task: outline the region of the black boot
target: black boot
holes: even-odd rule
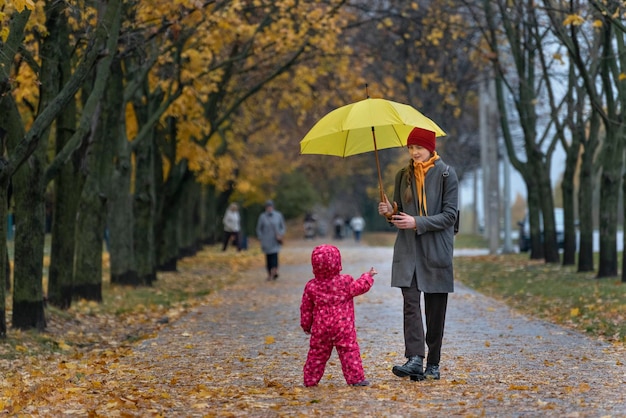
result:
[[[438,380],[440,379],[440,374],[439,365],[437,364],[427,363],[426,368],[424,373],[424,377],[427,379],[431,379]]]
[[[414,356],[409,358],[405,364],[401,366],[393,366],[392,371],[397,377],[403,377],[410,376],[412,380],[424,380],[423,362],[423,358],[419,356]]]

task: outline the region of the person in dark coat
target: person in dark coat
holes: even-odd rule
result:
[[[266,258],[266,269],[268,274],[267,281],[276,280],[279,276],[278,272],[279,264],[279,254],[286,231],[286,226],[283,214],[274,208],[274,204],[272,200],[265,201],[265,210],[260,215],[257,221],[256,229],[256,233],[261,245],[261,248]]]
[[[384,196],[385,201],[379,203],[379,214],[386,216],[389,222],[398,228],[393,257],[391,286],[401,288],[403,296],[403,315],[406,364],[392,367],[392,372],[399,377],[410,376],[411,380],[440,379],[440,361],[448,296],[454,289],[453,257],[454,237],[454,225],[457,217],[458,197],[458,179],[454,170],[443,162],[435,150],[435,132],[415,127],[407,138],[407,147],[411,159],[408,165],[398,172],[395,179],[394,196],[394,205]],[[426,331],[422,319],[420,297],[423,292]],[[423,362],[426,355],[425,345],[429,348],[425,371]]]

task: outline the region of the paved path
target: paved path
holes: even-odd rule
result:
[[[626,417],[626,358],[617,349],[555,326],[516,314],[501,303],[472,291],[457,283],[457,291],[451,296],[442,359],[442,377],[441,381],[415,382],[396,378],[390,371],[392,365],[404,362],[400,290],[389,287],[391,249],[361,246],[347,241],[332,242],[342,250],[344,273],[357,276],[374,265],[379,272],[372,291],[356,299],[357,327],[366,375],[373,385],[362,388],[346,387],[336,354],[332,356],[320,385],[314,388],[303,388],[302,369],[308,346],[308,337],[299,329],[299,303],[304,284],[311,276],[309,257],[315,242],[290,242],[281,254],[280,278],[275,282],[266,282],[263,269],[249,272],[237,283],[212,296],[208,303],[143,343],[125,361],[146,372],[127,390],[167,394],[161,402],[155,403],[152,413],[167,416],[346,416],[401,417],[430,416],[564,417]]]

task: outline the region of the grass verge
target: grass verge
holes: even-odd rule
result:
[[[499,300],[527,315],[542,319],[578,331],[607,342],[622,344],[626,344],[626,283],[622,283],[619,278],[595,279],[595,272],[587,273],[576,273],[576,267],[563,266],[530,259],[528,253],[455,258],[455,272],[457,280],[482,293]],[[481,235],[460,234],[455,237],[455,248],[487,248],[487,242]],[[364,239],[369,245],[394,245],[395,233],[365,234]]]
[[[570,328],[608,342],[622,344],[626,343],[626,283],[622,283],[619,278],[595,279],[595,273],[577,273],[574,266],[563,266],[530,259],[527,254],[509,254],[505,255],[471,257],[459,257],[455,259],[455,272],[457,280],[476,290],[493,298],[501,300],[522,313]]]

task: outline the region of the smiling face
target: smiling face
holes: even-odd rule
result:
[[[431,152],[426,148],[422,146],[418,145],[409,145],[407,148],[410,155],[412,159],[415,163],[420,162],[425,162],[429,160],[431,156]]]

